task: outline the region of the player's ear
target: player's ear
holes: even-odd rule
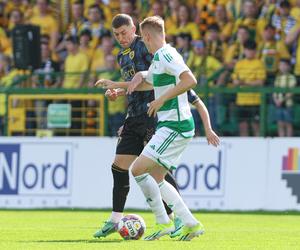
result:
[[[149,32],[147,30],[146,33],[146,38],[149,43],[151,37]]]
[[[136,27],[137,26],[133,25],[132,29],[135,35],[136,31]]]

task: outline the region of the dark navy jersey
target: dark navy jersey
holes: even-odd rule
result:
[[[125,81],[131,81],[135,74],[140,71],[147,71],[151,64],[153,56],[149,53],[144,43],[141,39],[142,38],[137,36],[128,49],[122,48],[118,55],[117,59],[121,69],[121,75]],[[128,103],[127,117],[135,117],[145,113],[147,113],[148,108],[147,104],[154,100],[154,90],[148,91],[134,91],[131,95],[127,95]],[[192,104],[196,102],[199,98],[196,93],[191,89],[188,93],[188,101]]]
[[[123,49],[119,52],[117,59],[121,69],[121,75],[125,81],[130,81],[138,71],[147,71],[150,66],[152,59],[152,55],[148,51],[144,43],[141,38],[137,36],[130,46],[129,48]],[[146,113],[148,109],[147,104],[154,100],[154,90],[148,91],[134,91],[131,95],[127,95],[128,103],[127,117],[135,117],[140,115]]]

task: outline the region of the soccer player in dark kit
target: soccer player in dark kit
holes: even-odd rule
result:
[[[127,117],[121,130],[119,139],[116,150],[116,155],[112,165],[113,183],[113,205],[111,217],[105,223],[93,236],[98,238],[105,237],[112,233],[116,232],[118,223],[123,216],[123,212],[129,189],[129,175],[128,170],[131,165],[140,154],[147,143],[155,132],[156,121],[155,118],[147,116],[148,104],[154,100],[154,92],[150,86],[146,84],[141,86],[142,92],[138,88],[132,93],[127,95],[128,103]],[[137,72],[148,70],[152,60],[152,56],[148,51],[140,37],[136,35],[136,30],[131,17],[125,14],[117,14],[112,21],[112,29],[115,37],[122,48],[118,55],[117,59],[121,69],[122,76],[125,81],[131,81]],[[183,225],[179,219],[173,215],[172,210],[164,203],[168,215],[174,222],[175,229],[169,236],[174,237],[179,235]],[[126,90],[111,88],[106,91],[105,95],[110,101],[114,101],[119,96],[126,95]],[[190,103],[195,104],[201,101],[194,91],[190,91],[188,95]],[[176,183],[171,173],[168,173],[165,179],[177,189]],[[215,133],[211,130],[207,136],[211,136],[215,138]],[[101,80],[98,80],[95,85],[101,85]],[[113,84],[109,79],[104,81]],[[210,127],[210,124],[204,124],[205,127]],[[149,86],[149,90],[144,87]]]

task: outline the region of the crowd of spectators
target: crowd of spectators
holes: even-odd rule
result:
[[[64,72],[63,74],[32,78],[31,87],[58,87],[69,88],[92,87],[96,79],[100,77],[116,80],[120,79],[116,58],[119,48],[113,37],[110,26],[114,14],[123,13],[129,14],[137,25],[145,16],[158,15],[164,18],[167,40],[176,47],[197,78],[199,85],[220,86],[260,86],[295,87],[300,80],[300,0],[188,0],[184,1],[176,0],[145,1],[141,0],[113,0],[109,1],[93,0],[76,1],[72,0],[38,0],[34,1],[24,0],[1,0],[0,5],[0,86],[9,86],[25,72],[14,68],[11,31],[18,24],[31,24],[41,26],[41,45],[42,63],[41,68],[36,71],[45,73]],[[214,129],[222,131],[223,122],[235,113],[236,117],[240,136],[259,135],[259,108],[261,104],[260,93],[239,93],[235,94],[210,94],[207,102]],[[299,100],[290,93],[278,94],[268,95],[268,103],[273,106],[274,113],[273,120],[278,122],[278,136],[292,136],[294,111],[293,107]],[[114,135],[117,127],[124,117],[126,103],[124,98],[109,105],[112,136]],[[226,107],[225,115],[220,110],[221,106]],[[6,112],[0,108],[0,117]],[[196,126],[198,135],[200,126]],[[195,117],[196,122],[200,119]]]

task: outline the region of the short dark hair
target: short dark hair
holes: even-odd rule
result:
[[[76,0],[78,1],[74,1],[73,4],[74,5],[83,5],[83,4],[82,0]]]
[[[105,29],[101,32],[100,33],[100,37],[102,40],[105,36],[106,37],[112,38],[112,35],[110,31]]]
[[[79,38],[76,36],[68,36],[65,41],[69,42],[73,42],[71,43],[75,44],[79,45]]]
[[[257,46],[255,41],[251,39],[247,40],[244,44],[244,49],[255,50],[256,50]]]
[[[247,26],[243,25],[239,25],[238,27],[238,31],[239,29],[243,29],[246,30],[249,34],[249,28]]]
[[[133,25],[133,21],[131,17],[129,15],[125,14],[117,14],[117,15],[113,17],[112,22],[112,27],[116,29],[119,28],[124,25],[128,26]]]
[[[191,37],[190,33],[182,32],[178,34],[177,37],[179,37],[183,39],[188,40],[190,43],[192,40],[192,35]]]
[[[85,35],[89,36],[90,40],[92,38],[92,34],[90,30],[86,28],[82,30],[81,29],[80,36],[80,37]]]
[[[41,34],[40,41],[43,42],[47,42],[49,45],[50,41],[50,36],[47,34],[43,34],[42,36]]]
[[[219,25],[215,23],[212,24],[207,27],[207,30],[219,31],[218,32],[220,31]]]
[[[276,29],[271,23],[266,25],[264,30],[273,29],[271,30],[276,30]]]
[[[280,58],[280,62],[287,63],[285,64],[291,65],[291,63],[290,59],[286,58]]]
[[[290,8],[291,6],[290,2],[285,0],[281,2],[280,5],[281,8]]]
[[[100,14],[100,18],[104,20],[106,19],[103,9],[98,5],[97,4],[93,4],[89,6],[88,9],[88,10],[92,9],[96,9],[99,13]]]

